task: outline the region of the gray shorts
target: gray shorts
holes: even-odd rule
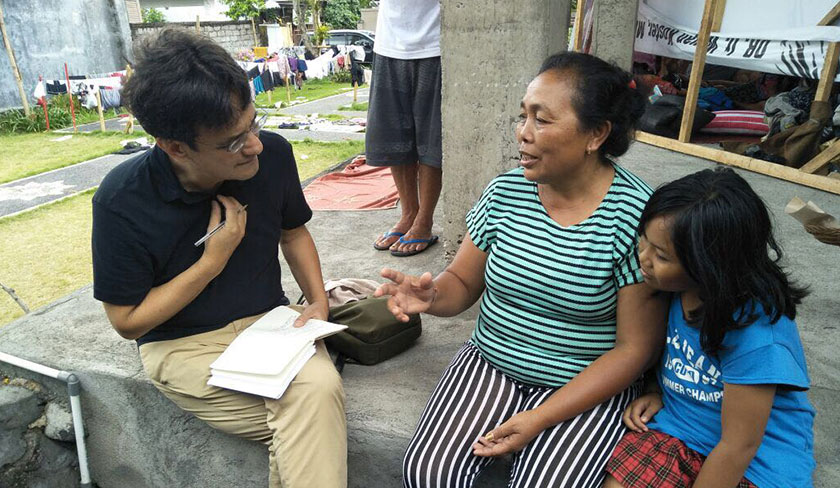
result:
[[[433,167],[440,168],[442,157],[441,128],[441,72],[440,57],[406,60],[391,58],[375,54],[369,101],[366,135],[366,163],[373,166],[391,166],[418,162]]]

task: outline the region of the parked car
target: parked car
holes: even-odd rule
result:
[[[359,46],[363,47],[365,54],[364,59],[361,61],[366,64],[372,63],[373,57],[373,48],[375,37],[374,32],[365,30],[332,30],[328,31],[328,37],[324,40],[324,45],[329,46]],[[311,32],[306,32],[311,41],[315,35]],[[304,45],[303,39],[299,45]]]

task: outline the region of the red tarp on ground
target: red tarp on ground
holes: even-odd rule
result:
[[[398,194],[389,167],[375,167],[366,165],[364,156],[359,156],[342,171],[328,174],[316,179],[304,189],[304,195],[312,210],[370,210],[394,208],[398,200]]]

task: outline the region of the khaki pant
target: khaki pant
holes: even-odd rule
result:
[[[300,488],[305,487],[342,488],[347,486],[347,440],[343,389],[340,376],[331,361],[322,340],[317,343],[317,352],[306,364],[279,400],[242,393],[207,385],[210,373],[209,367],[237,335],[260,317],[256,316],[235,321],[218,330],[178,339],[142,344],[140,354],[145,371],[159,390],[182,409],[224,432],[263,443],[268,446],[270,468],[269,487]]]

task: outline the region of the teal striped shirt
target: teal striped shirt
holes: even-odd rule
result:
[[[478,320],[471,339],[488,362],[513,379],[532,385],[559,387],[565,384],[596,359],[614,347],[616,334],[616,314],[617,292],[619,288],[643,281],[636,249],[638,220],[652,189],[645,182],[620,166],[615,165],[615,176],[606,196],[593,214],[579,224],[563,227],[551,219],[539,199],[536,184],[525,179],[521,167],[499,176],[492,181],[466,217],[468,232],[474,244],[488,255],[485,271],[485,290],[482,296]]]

